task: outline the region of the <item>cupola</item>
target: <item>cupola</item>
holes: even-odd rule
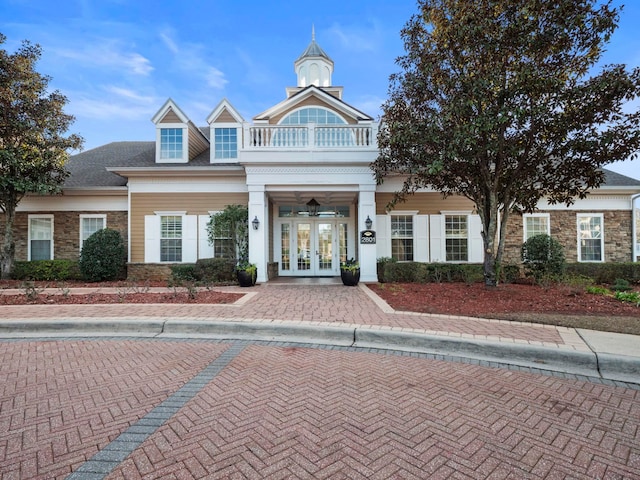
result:
[[[295,62],[294,65],[297,76],[297,86],[303,88],[312,85],[319,87],[328,87],[332,85],[332,76],[334,63],[331,59],[316,42],[315,37],[315,28],[312,26],[312,38],[311,42],[305,50]]]

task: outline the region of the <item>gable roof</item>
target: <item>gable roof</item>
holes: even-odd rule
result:
[[[640,186],[640,180],[635,179],[603,168],[602,170],[605,174],[605,181],[603,186],[610,187],[623,187]]]
[[[299,103],[312,96],[316,96],[324,102],[345,115],[360,121],[373,121],[372,117],[353,107],[342,100],[326,92],[322,87],[318,87],[314,85],[309,85],[293,95],[258,115],[254,117],[254,121],[267,120],[270,118],[292,109]]]
[[[226,113],[232,117],[237,123],[243,123],[244,121],[243,117],[240,114],[231,104],[225,97],[213,110],[209,115],[206,120],[208,124],[214,123],[222,114]]]

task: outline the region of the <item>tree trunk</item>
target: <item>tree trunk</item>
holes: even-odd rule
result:
[[[13,227],[15,215],[15,207],[8,205],[4,215],[5,219],[5,229],[3,239],[2,248],[0,252],[0,279],[7,279],[11,278],[15,255],[15,243],[13,235]]]
[[[496,272],[496,240],[498,224],[498,209],[496,196],[491,192],[488,197],[488,201],[482,209],[478,201],[476,203],[483,227],[482,235],[484,252],[483,271],[485,286],[490,287],[494,287],[498,285],[498,278]]]

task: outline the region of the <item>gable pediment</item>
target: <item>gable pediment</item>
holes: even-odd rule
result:
[[[229,101],[225,98],[217,105],[207,118],[207,123],[211,125],[215,123],[243,123],[244,119],[237,110],[233,107]]]
[[[333,111],[345,119],[348,123],[353,124],[363,122],[371,122],[373,119],[369,116],[349,105],[340,99],[318,87],[312,85],[305,88],[269,109],[254,117],[253,121],[263,123],[276,124],[285,116],[289,113],[297,109],[307,106],[314,106],[323,107]]]

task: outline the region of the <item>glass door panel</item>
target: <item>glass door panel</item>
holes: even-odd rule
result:
[[[320,274],[328,274],[332,273],[333,267],[333,223],[317,223],[317,273]]]
[[[311,257],[312,253],[311,248],[312,248],[311,241],[311,223],[297,223],[297,271],[307,271],[311,269]]]

